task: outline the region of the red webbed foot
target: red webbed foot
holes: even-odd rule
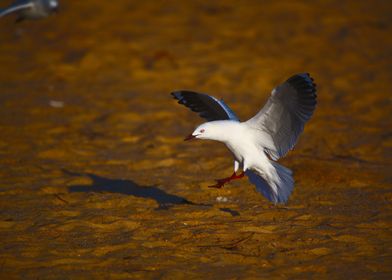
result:
[[[225,178],[216,180],[217,184],[209,186],[207,187],[212,188],[221,188],[227,183],[233,180],[242,178],[243,176],[244,178],[245,173],[243,172],[238,175],[234,172],[230,177]]]

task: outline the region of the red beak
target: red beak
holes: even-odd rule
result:
[[[189,135],[183,140],[186,141],[190,140],[195,139],[196,136],[195,136],[191,134]]]

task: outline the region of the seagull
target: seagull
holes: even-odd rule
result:
[[[4,9],[0,9],[0,18],[4,16],[15,12],[18,16],[16,22],[19,22],[25,19],[37,19],[44,18],[57,11],[59,5],[58,0],[16,0],[8,7]]]
[[[223,101],[209,95],[186,90],[171,92],[172,96],[181,104],[198,113],[200,117],[204,118],[208,121],[200,125],[184,140],[199,139],[215,140],[224,143],[234,156],[234,173],[229,177],[217,180],[216,184],[208,187],[220,188],[230,181],[242,178],[246,175],[251,183],[255,185],[256,189],[270,201],[274,203],[286,203],[294,187],[294,181],[291,170],[275,162],[286,155],[295,145],[306,123],[312,116],[317,104],[316,86],[311,77],[308,73],[300,73],[294,75],[273,89],[264,107],[253,117],[242,123],[234,112]],[[242,173],[236,173],[241,167]]]

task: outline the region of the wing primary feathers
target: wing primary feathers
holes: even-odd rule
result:
[[[238,117],[234,113],[224,102],[223,100],[219,100],[212,96],[206,94],[189,91],[185,90],[180,91],[172,92],[172,96],[178,101],[178,103],[187,107],[191,110],[198,113],[200,117],[204,118],[208,121],[223,120],[234,120],[238,121]]]
[[[300,135],[304,128],[305,123],[311,118],[315,109],[317,102],[317,94],[316,85],[312,77],[307,73],[301,73],[292,76],[283,83],[275,88],[272,93],[265,106],[259,112],[256,116],[247,121],[248,125],[258,130],[261,130],[268,134],[273,143],[273,147],[265,148],[265,144],[260,140],[260,145],[275,161],[283,156],[294,147]]]

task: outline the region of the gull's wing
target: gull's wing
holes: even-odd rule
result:
[[[0,9],[0,18],[8,14],[22,10],[27,9],[34,7],[34,4],[30,2],[29,3],[19,4],[17,4],[17,3],[9,7],[4,9]]]
[[[178,103],[184,105],[189,108],[193,111],[199,113],[200,117],[207,119],[207,121],[224,120],[230,120],[239,121],[238,117],[235,114],[224,102],[223,100],[219,100],[215,97],[200,93],[190,91],[182,90],[180,91],[172,92],[173,97],[178,100]]]
[[[270,138],[271,145],[267,146],[263,142],[263,137],[259,137],[260,144],[272,159],[276,160],[285,155],[288,151],[292,149],[296,143],[300,134],[303,130],[305,124],[311,117],[315,109],[317,101],[316,86],[308,73],[301,73],[291,77],[285,82],[274,89],[266,104],[258,113],[258,114],[246,122],[248,126],[262,132],[259,134],[264,136],[268,135]]]

